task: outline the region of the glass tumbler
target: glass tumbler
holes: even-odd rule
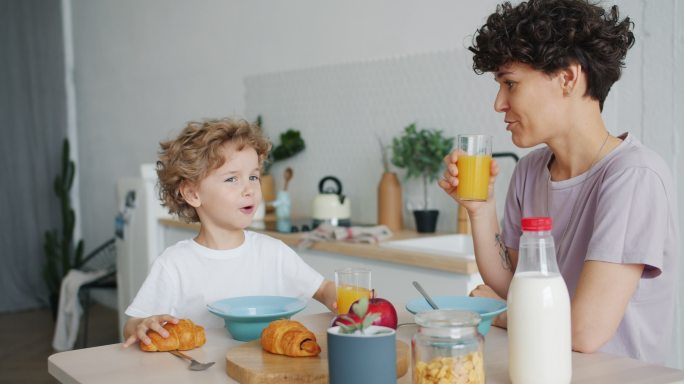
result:
[[[357,268],[344,268],[335,271],[335,278],[337,298],[337,305],[338,313],[343,314],[348,313],[351,306],[354,302],[362,297],[366,297],[370,299],[372,295],[371,286],[371,271],[367,269]]]
[[[492,156],[492,137],[489,135],[458,135],[457,140],[457,149],[462,152],[457,158],[458,178],[459,182],[456,192],[458,198],[462,200],[486,201],[488,197],[488,193],[490,174],[490,167]]]

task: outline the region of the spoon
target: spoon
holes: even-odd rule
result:
[[[177,350],[168,351],[172,354],[183,359],[190,361],[189,369],[193,371],[201,371],[205,370],[215,364],[214,362],[205,363],[201,363],[197,361],[189,356]]]
[[[287,191],[288,185],[290,180],[293,176],[293,172],[292,168],[288,167],[285,170],[284,177],[285,181],[283,190],[286,191]]]
[[[430,296],[417,281],[413,281],[413,284],[415,287],[421,294],[432,308],[436,310],[439,309],[435,302],[434,302]]]

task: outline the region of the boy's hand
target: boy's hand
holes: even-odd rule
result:
[[[145,318],[139,319],[140,320],[135,326],[133,334],[127,338],[123,345],[124,349],[139,340],[148,345],[151,343],[151,339],[147,336],[147,332],[151,330],[156,332],[166,339],[170,334],[163,328],[163,324],[169,322],[176,324],[180,320],[170,315],[165,314],[163,315],[156,315]]]

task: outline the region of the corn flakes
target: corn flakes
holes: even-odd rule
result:
[[[435,358],[428,362],[418,361],[415,365],[413,371],[413,384],[484,384],[485,380],[483,359],[480,352],[471,352],[466,355],[455,357],[441,357]]]

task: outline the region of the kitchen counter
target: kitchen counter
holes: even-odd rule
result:
[[[226,375],[226,364],[225,357],[228,350],[243,343],[230,338],[225,328],[207,329],[207,343],[199,348],[186,353],[201,362],[216,361],[215,365],[206,371],[194,372],[186,368],[189,363],[167,353],[154,353],[142,352],[135,346],[124,350],[120,343],[53,354],[48,359],[48,372],[62,383],[185,383],[189,382],[218,383],[236,382]],[[588,354],[572,353],[573,374],[572,383],[642,383],[647,384],[684,382],[684,371],[646,363],[632,359],[601,353]],[[507,332],[493,326],[485,339],[485,371],[487,384],[509,383],[508,370]],[[324,334],[332,318],[332,313],[313,314],[293,317],[318,334]],[[416,325],[410,324],[399,328],[397,335],[398,339],[410,344],[410,339],[416,330]],[[397,306],[400,324],[412,321],[412,316],[402,307]],[[409,364],[409,370],[397,383],[411,383],[411,368]]]
[[[333,253],[372,260],[399,264],[408,266],[424,268],[453,273],[468,274],[474,274],[478,272],[476,263],[474,259],[465,257],[440,255],[434,254],[384,248],[374,244],[364,244],[341,241],[315,242],[308,250]],[[282,241],[295,249],[299,243],[304,233],[282,233],[274,231],[251,229],[255,231],[264,233]],[[162,219],[158,220],[162,226],[197,231],[200,226],[195,223],[190,224],[171,219]],[[401,240],[422,237],[431,237],[439,234],[420,234],[414,231],[402,230],[404,231],[395,232],[391,240]]]

